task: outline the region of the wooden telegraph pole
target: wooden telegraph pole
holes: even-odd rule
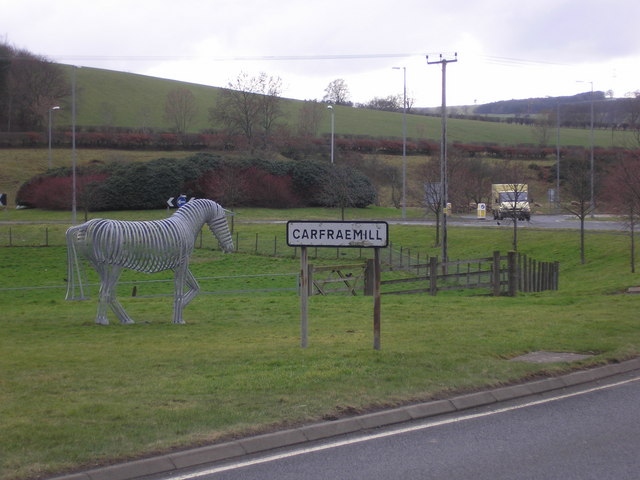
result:
[[[442,64],[442,107],[441,116],[442,120],[441,135],[440,161],[441,197],[442,204],[441,209],[443,214],[442,219],[442,262],[445,263],[448,261],[448,254],[447,247],[448,243],[447,232],[447,207],[448,203],[447,152],[447,129],[446,86],[446,70],[447,64],[457,62],[457,53],[455,53],[453,59],[445,59],[440,53],[439,60],[435,61],[429,61],[429,55],[425,56],[428,64]]]

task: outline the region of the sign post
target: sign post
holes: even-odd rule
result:
[[[373,321],[374,349],[380,350],[381,303],[380,298],[380,258],[379,249],[388,246],[388,224],[384,222],[355,222],[343,221],[323,222],[301,221],[288,221],[287,226],[287,244],[292,247],[301,247],[300,291],[301,305],[301,348],[307,348],[308,324],[308,297],[311,289],[307,247],[364,248],[374,248],[374,253],[374,316]]]
[[[302,246],[301,251],[300,286],[299,284],[300,292],[301,318],[301,347],[306,349],[308,342],[308,303],[309,289],[308,266],[308,256],[307,247]]]

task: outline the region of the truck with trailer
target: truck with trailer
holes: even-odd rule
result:
[[[491,209],[494,220],[502,220],[508,218],[529,221],[531,212],[528,195],[528,188],[527,184],[492,184],[491,201]]]

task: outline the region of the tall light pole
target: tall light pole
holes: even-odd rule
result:
[[[579,83],[588,83],[591,85],[590,108],[590,178],[590,204],[591,216],[593,216],[595,208],[594,189],[594,94],[594,88],[593,81],[576,81]]]
[[[447,64],[457,62],[457,53],[455,53],[454,59],[450,60],[443,58],[441,54],[438,61],[429,61],[427,55],[426,59],[428,64],[442,64],[442,108],[441,116],[442,118],[440,158],[441,156],[440,168],[441,178],[442,224],[442,262],[447,262],[448,257],[447,246],[448,239],[447,236],[447,215],[448,193],[447,162],[447,133],[446,129],[447,121],[446,96],[446,68]]]
[[[406,174],[407,170],[406,149],[406,109],[407,105],[406,86],[406,67],[391,67],[398,70],[401,69],[403,70],[403,158],[402,181],[402,218],[405,219],[406,217]]]
[[[78,67],[74,66],[72,69],[72,225],[76,225],[77,211],[77,177],[76,173],[77,167],[76,140],[76,72]]]
[[[556,209],[560,209],[560,155],[561,157],[560,148],[560,128],[561,124],[560,115],[560,104],[558,101],[557,105],[556,120],[556,181],[556,193],[555,197]]]
[[[326,109],[330,110],[331,116],[331,164],[335,163],[334,162],[334,145],[335,123],[335,118],[334,109],[332,105],[328,105]]]
[[[54,106],[49,108],[48,113],[48,169],[52,169],[52,111],[60,109],[60,106]]]

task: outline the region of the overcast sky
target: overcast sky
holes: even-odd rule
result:
[[[365,102],[373,98],[403,93],[403,73],[391,67],[406,67],[407,91],[416,106],[438,106],[441,101],[441,65],[427,65],[426,54],[430,60],[451,59],[456,51],[459,61],[447,65],[447,104],[452,105],[483,103],[499,100],[577,94],[591,89],[614,92],[615,97],[640,89],[640,4],[637,0],[335,0],[90,0],[0,0],[0,40],[61,63],[117,70],[208,85],[224,87],[241,72],[266,74],[283,79],[283,97],[321,100],[328,83],[338,78],[346,80],[353,102]]]

